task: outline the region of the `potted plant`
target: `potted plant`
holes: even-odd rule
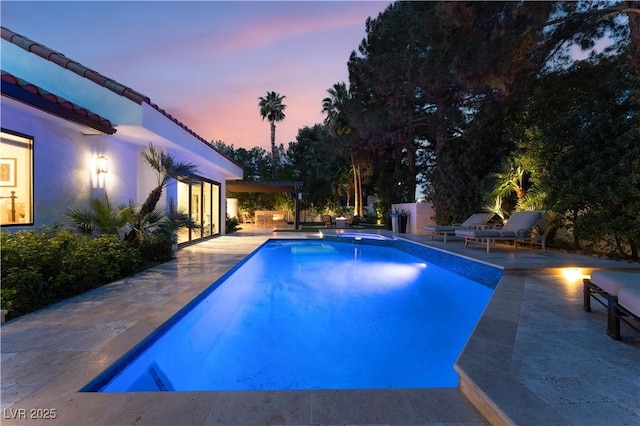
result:
[[[408,218],[410,214],[409,210],[405,208],[395,208],[394,210],[394,214],[397,218],[398,228],[398,232],[401,233],[405,233],[407,232],[407,228]]]
[[[397,226],[397,221],[393,209],[388,209],[384,214],[385,223],[387,228],[387,230],[394,231],[396,230]]]

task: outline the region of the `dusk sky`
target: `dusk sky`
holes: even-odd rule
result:
[[[365,36],[365,24],[368,17],[374,18],[389,5],[391,1],[304,1],[300,2],[242,1],[164,1],[116,2],[72,1],[18,2],[2,0],[0,4],[2,26],[57,51],[74,60],[143,94],[207,140],[221,140],[238,148],[260,146],[270,151],[269,123],[259,116],[258,98],[270,90],[286,96],[285,121],[277,123],[276,144],[294,142],[299,128],[322,122],[322,100],[335,82],[348,81],[347,60]]]

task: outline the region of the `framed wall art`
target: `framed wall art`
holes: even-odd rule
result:
[[[16,158],[0,158],[0,187],[16,187]]]

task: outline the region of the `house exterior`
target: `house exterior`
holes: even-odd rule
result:
[[[196,164],[199,174],[199,182],[189,184],[172,181],[164,192],[159,205],[168,205],[171,199],[180,209],[189,212],[201,229],[182,232],[178,241],[182,243],[224,234],[226,180],[242,179],[242,168],[219,152],[203,138],[153,103],[145,96],[40,44],[3,27],[1,44],[2,96],[0,115],[1,134],[0,151],[0,226],[6,229],[28,229],[65,222],[67,209],[85,205],[89,199],[107,196],[113,205],[127,204],[131,200],[140,206],[157,183],[157,173],[148,166],[140,152],[151,144],[172,156],[175,160]]]

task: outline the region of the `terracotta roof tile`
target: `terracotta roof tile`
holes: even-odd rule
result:
[[[46,57],[50,52],[48,49],[38,44],[31,44],[28,50],[35,54],[42,57]]]
[[[29,51],[32,44],[35,44],[30,40],[25,38],[19,37],[14,33],[10,31],[8,33],[8,41],[9,41],[26,50]],[[2,32],[2,37],[5,38],[5,30],[3,27]]]
[[[42,94],[42,97],[52,102],[58,102],[59,98],[57,96],[50,93],[46,93]]]
[[[171,116],[167,112],[151,102],[150,98],[144,95],[68,58],[62,54],[33,41],[4,27],[1,27],[1,35],[3,39],[43,58],[71,71],[132,101],[138,104],[147,103],[162,114],[166,116],[190,134],[224,157],[237,164],[237,163],[218,150],[208,141],[197,134],[187,126]]]
[[[78,63],[74,61],[69,60],[66,64],[66,69],[67,69],[79,75],[84,76],[84,72],[86,71],[86,67],[85,67]]]
[[[59,104],[64,107],[70,110],[74,110],[73,105],[71,102],[64,100],[59,100],[58,103]]]
[[[12,84],[18,84],[18,81],[16,77],[8,73],[2,73],[2,78],[0,78],[4,81],[6,81]]]
[[[38,89],[35,85],[31,84],[26,84],[21,86],[28,91],[35,94],[40,94]]]
[[[88,70],[84,73],[84,77],[99,85],[103,86],[105,82],[107,79],[106,77],[92,70]]]
[[[106,79],[102,85],[115,93],[122,96],[123,93],[126,87],[120,84],[115,81],[110,79]]]
[[[70,59],[65,56],[61,54],[53,55],[54,54],[50,54],[44,58],[64,68],[66,68],[67,63],[69,63]]]
[[[139,93],[134,91],[129,88],[125,87],[122,93],[122,95],[130,99],[139,104],[144,103],[142,102],[149,103],[150,99],[147,97]]]
[[[20,79],[9,73],[2,71],[2,93],[55,115],[59,115],[65,118],[93,128],[107,134],[112,134],[116,132],[110,121],[88,110],[52,93],[48,92],[37,86]],[[68,112],[66,113],[61,113],[61,109]]]

